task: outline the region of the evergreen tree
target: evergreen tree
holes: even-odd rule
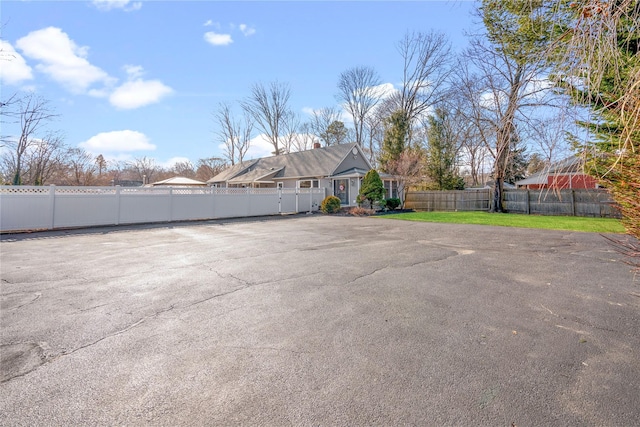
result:
[[[407,147],[407,137],[410,124],[408,118],[403,110],[397,110],[390,115],[385,121],[385,127],[384,136],[381,153],[379,158],[380,168],[385,172],[389,172],[389,167],[392,163],[397,162],[401,155]]]
[[[527,175],[527,169],[529,164],[529,160],[526,151],[526,147],[522,145],[515,129],[512,134],[512,142],[504,176],[504,181],[511,184],[515,184],[515,182],[524,179]]]
[[[371,208],[373,208],[375,202],[383,200],[385,195],[384,185],[377,171],[371,168],[364,176],[358,197],[360,201],[367,200],[369,203]]]
[[[347,142],[348,130],[342,121],[335,120],[326,129],[326,130],[319,135],[322,140],[325,141],[326,146],[336,145],[339,144],[343,144]]]
[[[459,175],[457,168],[457,163],[456,142],[447,125],[447,114],[442,108],[437,108],[434,116],[429,116],[428,121],[427,141],[428,143],[426,173],[434,183],[435,189],[440,190],[452,190],[464,188],[464,181]]]
[[[587,106],[592,110],[594,117],[592,121],[582,124],[596,137],[580,146],[580,151],[587,154],[587,172],[599,179],[602,184],[609,189],[620,206],[625,226],[630,234],[640,239],[640,119],[640,8],[640,2],[627,0],[587,3],[556,0],[553,4],[564,26],[558,25],[560,36],[556,45],[559,51],[551,58],[555,62],[558,85],[570,95],[576,104]],[[632,256],[640,257],[640,244],[631,245],[628,251]]]

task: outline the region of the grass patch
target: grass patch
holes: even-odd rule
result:
[[[380,217],[387,219],[396,219],[414,221],[445,223],[472,224],[511,227],[559,230],[565,230],[581,232],[608,233],[626,233],[619,219],[558,216],[545,216],[514,214],[496,214],[484,212],[411,212],[409,213],[390,214]]]

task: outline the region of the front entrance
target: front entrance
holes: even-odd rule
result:
[[[334,195],[339,198],[342,205],[349,205],[349,179],[339,179],[334,181]]]

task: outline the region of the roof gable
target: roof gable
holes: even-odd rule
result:
[[[218,174],[207,181],[209,183],[224,182],[236,177],[244,172],[257,162],[257,160],[250,160],[233,165],[227,168]]]

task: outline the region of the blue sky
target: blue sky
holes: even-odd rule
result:
[[[146,156],[163,165],[185,158],[195,163],[199,158],[223,155],[212,114],[220,102],[236,103],[247,97],[253,84],[277,81],[289,84],[291,91],[290,105],[304,121],[309,118],[308,111],[336,105],[337,82],[340,73],[355,66],[374,67],[384,82],[398,86],[402,74],[402,62],[395,45],[407,31],[438,31],[447,34],[455,49],[463,49],[466,43],[465,32],[473,28],[472,10],[476,3],[469,1],[278,1],[141,1],[119,0],[73,1],[21,1],[3,0],[0,6],[2,30],[2,59],[0,63],[3,100],[15,91],[31,90],[47,98],[60,116],[50,127],[62,131],[67,145],[79,146],[96,155],[101,153],[108,159],[128,160]],[[267,156],[270,148],[256,141],[248,157]]]

